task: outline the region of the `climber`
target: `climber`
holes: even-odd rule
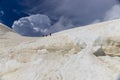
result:
[[[51,36],[53,34],[50,33],[49,35]]]
[[[47,37],[49,35],[46,34],[45,36]]]

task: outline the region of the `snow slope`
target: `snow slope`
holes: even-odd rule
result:
[[[4,32],[6,32],[4,35],[0,36],[0,80],[119,80],[120,68],[120,20],[114,20],[112,21],[111,21],[95,24],[77,28],[71,29],[56,33],[51,36],[45,37],[37,37],[33,38],[29,37],[23,37],[10,30],[6,31],[6,28],[2,25],[2,27],[0,27],[0,29],[5,28]],[[0,32],[1,33],[2,33],[2,29]]]

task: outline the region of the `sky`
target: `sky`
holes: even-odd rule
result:
[[[120,18],[120,0],[59,0],[61,1],[57,0],[0,0],[0,22],[7,25],[18,33],[25,36],[39,36],[48,35],[48,34],[64,30],[76,27],[78,27],[90,24],[101,22],[109,20],[118,19]]]

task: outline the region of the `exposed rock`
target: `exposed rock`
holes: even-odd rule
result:
[[[93,53],[95,56],[106,56],[106,54],[101,46],[99,49],[96,49],[98,50]]]

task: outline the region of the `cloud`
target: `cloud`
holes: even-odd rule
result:
[[[12,27],[15,31],[22,35],[27,36],[40,36],[47,33],[47,32],[49,28],[51,23],[49,18],[47,18],[49,17],[44,15],[38,14],[34,15],[32,15],[28,17],[25,17],[21,18],[17,21],[15,21]]]
[[[0,17],[4,15],[4,11],[2,9],[0,12]]]
[[[17,21],[15,21],[12,27],[16,32],[22,35],[27,36],[38,36],[47,35],[51,33],[57,32],[62,30],[69,29],[73,27],[74,27],[74,26],[71,21],[63,16],[58,20],[59,21],[55,23],[57,24],[51,25],[51,22],[48,16],[39,14],[35,14],[37,15],[33,15],[26,17],[21,18]]]
[[[104,20],[106,21],[107,20],[119,19],[120,17],[120,5],[114,5],[111,9],[106,12]]]
[[[97,19],[91,23],[94,23],[92,24],[96,23],[110,20],[119,19],[120,19],[120,5],[118,4],[115,5],[107,11],[106,12],[103,19],[99,20],[101,19]]]
[[[120,17],[120,7],[118,3],[118,0],[73,0],[60,0],[62,1],[54,0],[21,0],[20,3],[23,6],[27,8],[22,11],[24,12],[30,15],[31,16],[21,18],[17,21],[14,22],[13,26],[12,26],[14,30],[22,35],[33,36],[38,36],[45,35],[51,33],[56,32],[67,29],[72,28],[78,26],[86,25],[89,24],[96,23],[107,20],[115,19]],[[35,15],[36,14],[38,15]]]
[[[49,31],[52,33],[64,30],[69,29],[74,27],[75,25],[72,24],[72,21],[67,18],[63,16],[57,21],[59,22],[57,22],[53,25],[50,27]]]
[[[20,2],[24,4],[23,5],[27,7],[28,9],[27,8],[24,12],[28,13],[29,14],[34,14],[38,13],[46,15],[50,17],[50,19],[52,19],[57,21],[62,17],[60,16],[64,16],[71,20],[75,25],[76,26],[85,25],[89,24],[95,20],[98,19],[103,19],[106,12],[108,10],[114,5],[118,3],[118,0],[60,0],[62,1],[54,0],[43,0],[45,1],[39,0],[23,0]]]
[[[4,11],[2,10],[0,10],[0,23],[3,23],[2,18],[3,14],[4,16]]]

